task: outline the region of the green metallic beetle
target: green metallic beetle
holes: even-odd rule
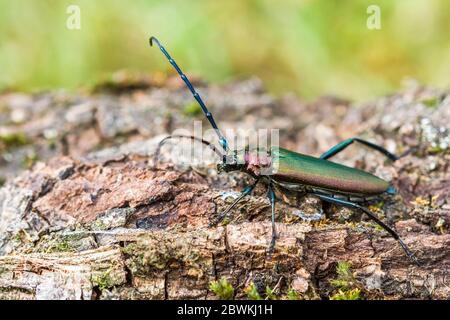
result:
[[[162,140],[159,144],[155,158],[157,159],[162,145],[169,139],[178,138],[187,138],[199,141],[208,146],[221,157],[222,163],[218,164],[218,172],[242,171],[252,176],[256,180],[253,184],[246,187],[233,203],[210,224],[214,225],[221,221],[245,196],[249,195],[260,181],[264,182],[268,187],[268,196],[271,204],[272,214],[272,238],[269,250],[269,255],[274,249],[277,236],[275,221],[275,197],[274,188],[277,187],[281,191],[286,190],[299,192],[313,195],[324,201],[350,208],[361,210],[397,240],[411,260],[418,264],[418,260],[395,231],[383,222],[368,209],[359,203],[378,198],[384,195],[393,195],[397,192],[388,182],[364,171],[335,163],[327,160],[343,150],[355,141],[361,143],[382,153],[394,162],[399,158],[380,146],[358,138],[351,138],[340,143],[326,152],[318,158],[298,153],[278,147],[273,147],[269,150],[253,149],[248,149],[237,151],[230,151],[227,141],[217,126],[213,117],[187,77],[156,38],[152,37],[149,39],[150,44],[156,43],[160,49],[181,77],[199,104],[208,120],[219,137],[219,142],[225,153],[221,152],[212,144],[202,139],[192,136],[171,135]]]

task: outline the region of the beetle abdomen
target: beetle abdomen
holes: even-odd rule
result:
[[[367,194],[367,195],[384,193],[390,186],[388,182],[371,174],[361,170],[349,167],[329,161],[301,154],[281,148],[272,148],[271,152],[273,173],[272,178],[277,181],[296,183],[347,193],[358,194]]]

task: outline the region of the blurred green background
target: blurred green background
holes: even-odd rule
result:
[[[0,89],[11,86],[23,90],[40,89],[56,87],[74,88],[104,78],[119,69],[148,72],[169,70],[170,66],[158,51],[149,49],[147,39],[151,34],[157,36],[186,72],[203,77],[210,81],[225,81],[233,78],[254,75],[262,78],[267,88],[274,93],[294,91],[309,99],[325,94],[332,94],[357,100],[391,92],[401,87],[403,79],[414,78],[423,83],[445,88],[450,87],[450,0],[360,0],[356,1],[322,0],[297,1],[291,0],[229,0],[225,1],[197,0],[182,1],[162,0],[69,0],[0,0]],[[366,26],[367,8],[371,3],[381,7],[381,30],[369,30]],[[66,27],[67,7],[73,3],[81,8],[81,30],[70,30]]]

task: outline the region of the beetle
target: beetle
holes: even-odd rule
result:
[[[224,152],[222,152],[212,144],[205,140],[194,136],[172,135],[165,138],[159,143],[155,156],[156,162],[162,146],[168,139],[181,138],[187,138],[199,141],[209,147],[221,157],[222,162],[217,165],[218,172],[240,171],[248,174],[255,179],[254,183],[245,187],[232,204],[213,221],[211,225],[219,223],[245,196],[250,195],[259,182],[266,183],[268,190],[268,196],[271,206],[272,235],[269,250],[269,255],[274,251],[277,235],[275,220],[275,209],[276,199],[274,189],[299,192],[312,195],[326,202],[361,211],[396,239],[410,259],[418,265],[418,260],[408,247],[394,230],[382,221],[363,204],[370,200],[397,194],[395,188],[388,182],[368,172],[329,161],[332,157],[342,151],[355,142],[360,143],[381,153],[394,162],[398,157],[381,146],[356,137],[341,142],[317,158],[278,147],[273,147],[263,150],[257,148],[251,149],[247,147],[243,150],[230,150],[227,140],[218,127],[213,116],[189,80],[166,50],[154,36],[149,38],[150,47],[155,43],[178,73],[200,106],[207,119],[218,136],[220,145]]]

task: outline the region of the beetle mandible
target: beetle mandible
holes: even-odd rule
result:
[[[401,246],[411,260],[418,264],[418,260],[395,231],[381,220],[367,208],[361,204],[368,200],[386,195],[391,196],[397,193],[395,188],[388,182],[365,171],[335,163],[327,160],[346,148],[354,142],[358,142],[383,154],[393,162],[399,158],[381,146],[359,138],[351,138],[341,142],[317,158],[278,147],[272,147],[267,150],[249,149],[230,151],[227,140],[218,127],[213,116],[189,80],[166,50],[154,36],[149,39],[150,47],[155,42],[189,89],[216,133],[224,153],[207,141],[197,137],[192,136],[172,135],[165,138],[159,143],[155,157],[157,162],[160,149],[167,140],[175,138],[187,138],[199,141],[208,146],[221,157],[222,162],[217,165],[219,172],[241,171],[250,175],[255,179],[254,183],[246,187],[232,204],[210,224],[214,225],[221,221],[243,198],[251,193],[259,182],[265,183],[268,188],[268,196],[271,206],[272,234],[269,250],[269,255],[273,252],[277,236],[275,220],[275,205],[276,199],[274,189],[296,191],[312,195],[326,202],[362,211],[398,241]]]

